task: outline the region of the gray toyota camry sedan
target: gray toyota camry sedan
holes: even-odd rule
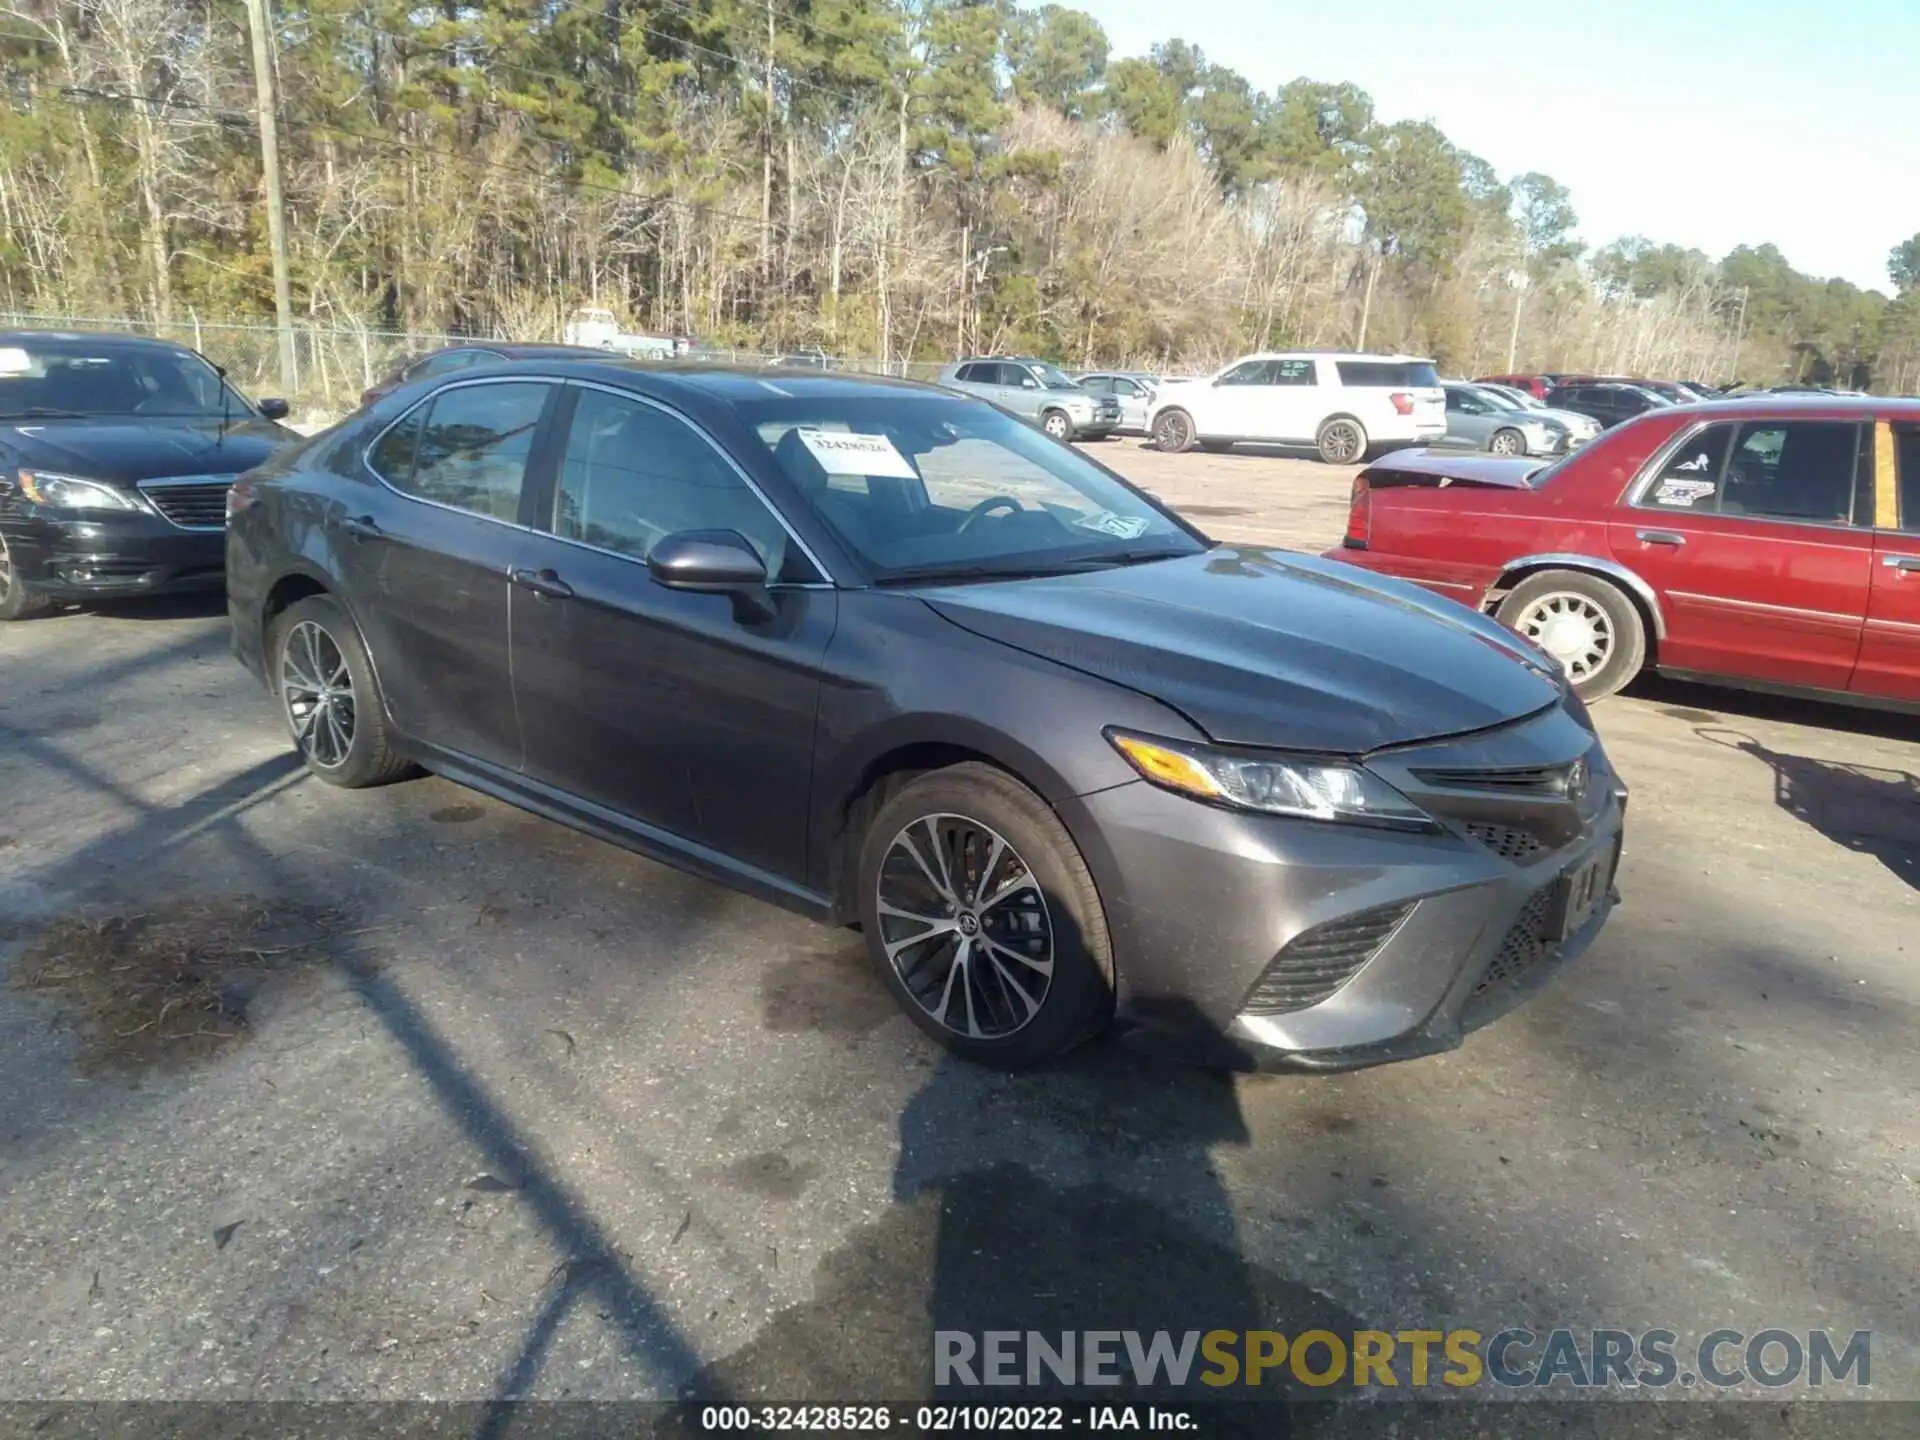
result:
[[[663,368],[551,357],[414,382],[240,479],[228,497],[227,570],[235,652],[262,679],[311,773],[342,787],[393,782],[421,767],[607,840],[838,925],[858,926],[879,976],[917,1026],[964,1056],[1006,1066],[1045,1060],[1105,1029],[1213,1064],[1337,1070],[1446,1050],[1587,947],[1614,904],[1625,794],[1580,703],[1545,656],[1483,616],[1412,586],[1302,554],[1219,545],[1105,468],[982,402],[926,388],[839,376]]]

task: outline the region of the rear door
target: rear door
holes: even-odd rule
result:
[[[405,735],[512,771],[522,758],[508,659],[509,580],[527,538],[522,515],[524,482],[544,440],[558,386],[538,380],[452,382],[408,413],[369,447],[368,465],[383,482],[327,521],[339,563],[393,719]]]
[[[1433,442],[1436,448],[1483,449],[1491,435],[1493,410],[1464,387],[1451,386],[1444,389],[1447,431]]]
[[[1613,555],[1660,592],[1668,631],[1658,645],[1661,667],[1833,690],[1846,689],[1860,652],[1874,546],[1863,436],[1870,428],[1846,420],[1765,420],[1704,425],[1669,452],[1629,504],[1617,508],[1608,527]]]
[[[835,625],[836,594],[764,500],[713,442],[676,412],[629,394],[569,385],[558,471],[525,561],[546,593],[516,595],[512,624],[513,688],[524,730],[529,778],[794,883],[802,879],[821,660]],[[769,620],[742,620],[727,596],[673,591],[652,582],[645,557],[661,537],[684,530],[733,530],[748,540],[768,564],[777,613]]]
[[[1867,617],[1859,660],[1850,689],[1865,695],[1920,702],[1920,422],[1876,425],[1874,439],[1876,532]]]

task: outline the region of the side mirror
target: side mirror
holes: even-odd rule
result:
[[[759,555],[738,532],[727,530],[698,530],[673,533],[656,542],[647,557],[651,579],[666,588],[692,593],[723,594],[732,597],[736,618],[746,623],[772,618],[776,610],[767,591],[768,574]]]
[[[264,418],[273,421],[284,419],[290,412],[289,402],[281,398],[264,398],[258,402],[257,409]]]

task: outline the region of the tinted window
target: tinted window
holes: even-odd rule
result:
[[[541,383],[473,384],[443,391],[428,402],[410,481],[388,477],[396,486],[419,497],[503,521],[517,520],[524,471],[551,387]]]
[[[1106,376],[1095,376],[1086,378],[1080,382],[1082,388],[1098,393],[1107,394],[1115,393],[1119,384],[1114,377]]]
[[[1272,362],[1272,378],[1269,383],[1281,385],[1302,385],[1309,386],[1317,384],[1316,363],[1308,358]]]
[[[1742,426],[1727,466],[1720,506],[1722,513],[1835,523],[1851,522],[1858,426],[1829,420],[1752,423]]]
[[[1640,503],[1658,508],[1708,512],[1716,510],[1729,447],[1736,427],[1730,424],[1709,427],[1690,439],[1671,455],[1662,466]]]
[[[579,395],[563,455],[554,522],[555,533],[643,560],[662,537],[684,530],[732,530],[749,541],[775,576],[782,572],[787,538],[776,517],[713,446],[687,423],[648,404],[595,390],[583,390]]]
[[[1264,385],[1273,383],[1274,362],[1254,360],[1238,364],[1220,377],[1219,384],[1239,386]]]
[[[415,409],[402,421],[387,431],[370,449],[368,459],[371,468],[396,488],[407,489],[411,482],[421,426],[424,420],[426,407],[422,406]]]
[[[1898,526],[1905,531],[1920,532],[1920,427],[1899,427],[1895,433],[1895,440],[1898,489]]]
[[[981,367],[973,364],[966,364],[958,367],[955,372],[953,378],[956,383],[977,383]]]
[[[1440,384],[1433,365],[1421,362],[1344,361],[1335,362],[1341,384],[1350,387],[1388,388],[1431,388]]]

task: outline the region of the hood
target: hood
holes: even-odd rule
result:
[[[277,447],[299,437],[277,424],[252,416],[238,416],[223,430],[218,416],[170,419],[129,417],[27,420],[0,426],[0,442],[17,456],[21,465],[127,484],[143,480],[184,475],[235,475],[263,462]]]
[[[1560,699],[1559,681],[1514,636],[1484,616],[1413,585],[1319,558],[1255,547],[1222,546],[1201,555],[1070,576],[946,587],[918,592],[938,614],[969,631],[1153,697],[1178,710],[1217,743],[1349,754],[1492,727],[1538,712]]]

